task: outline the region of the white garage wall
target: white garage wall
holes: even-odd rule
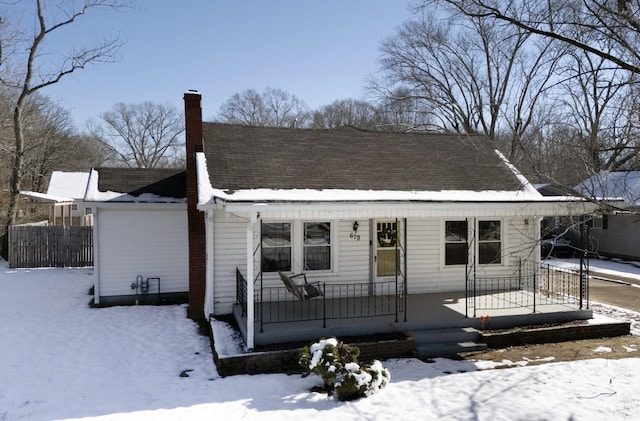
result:
[[[161,293],[188,292],[188,261],[187,218],[186,205],[179,207],[164,207],[158,204],[156,209],[148,205],[140,209],[133,204],[123,204],[121,208],[99,208],[95,221],[97,228],[95,248],[97,261],[96,280],[99,284],[98,289],[101,297],[129,295],[135,295],[135,290],[131,290],[131,283],[136,281],[137,276],[161,278]],[[157,293],[157,287],[152,281],[149,293]]]

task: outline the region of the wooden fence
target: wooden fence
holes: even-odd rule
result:
[[[9,231],[9,264],[11,268],[58,267],[80,267],[93,266],[93,226],[24,226],[10,226]]]

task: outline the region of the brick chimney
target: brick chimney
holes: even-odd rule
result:
[[[204,308],[206,273],[206,249],[205,218],[203,213],[197,209],[198,197],[197,185],[196,152],[203,152],[203,130],[201,100],[200,92],[190,90],[184,94],[185,114],[186,160],[186,167],[188,218],[189,279],[188,310],[188,315],[192,320],[205,319]]]

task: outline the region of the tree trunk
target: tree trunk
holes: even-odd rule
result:
[[[24,141],[21,121],[22,117],[22,99],[20,99],[18,104],[15,109],[13,118],[14,122],[15,147],[15,151],[12,171],[12,175],[10,191],[10,197],[5,226],[5,233],[9,226],[15,224],[18,208],[17,204],[21,186],[21,182],[23,169],[24,149]]]

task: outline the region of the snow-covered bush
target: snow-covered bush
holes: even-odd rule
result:
[[[300,362],[301,366],[307,370],[319,375],[323,380],[326,391],[333,391],[336,379],[338,375],[345,372],[344,364],[357,363],[357,358],[360,352],[358,348],[350,346],[334,338],[324,339],[312,344],[308,347],[304,347],[301,353]]]
[[[383,367],[380,361],[375,360],[370,364],[359,365],[356,363],[350,363],[345,366],[346,372],[340,381],[336,382],[335,386],[335,390],[339,400],[343,401],[352,400],[371,395],[378,392],[382,388],[387,385],[390,379],[389,371]]]
[[[320,376],[324,384],[324,390],[330,393],[336,392],[338,399],[345,401],[367,396],[377,392],[389,382],[390,376],[388,370],[384,369],[378,359],[369,364],[360,365],[358,361],[359,349],[348,345],[334,338],[320,340],[302,349],[299,362],[303,368]]]

